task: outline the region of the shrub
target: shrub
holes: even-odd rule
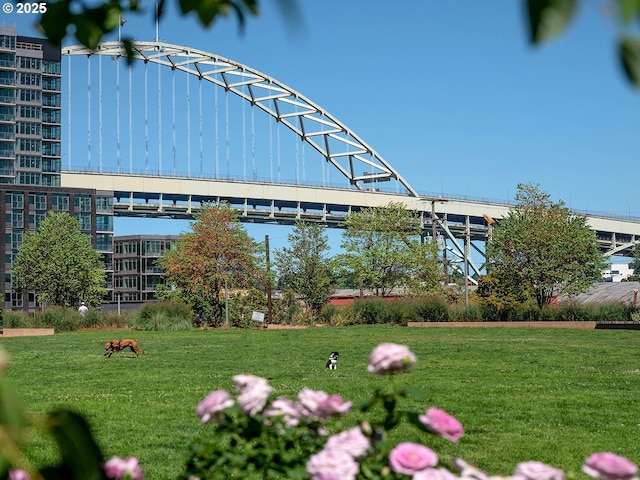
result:
[[[168,331],[189,330],[193,328],[192,321],[193,313],[190,306],[182,302],[169,301],[165,302],[154,302],[146,304],[138,310],[136,325],[145,330],[158,331]]]
[[[471,304],[467,306],[457,305],[450,307],[449,312],[450,321],[469,322],[480,322],[484,320],[482,314],[482,307],[476,304]]]
[[[62,307],[49,307],[35,315],[36,323],[40,326],[51,328],[58,332],[65,332],[74,331],[81,327],[81,318],[76,310],[74,309]]]
[[[417,321],[430,322],[445,322],[449,321],[449,308],[443,299],[433,296],[419,298],[412,301],[412,310]]]
[[[340,310],[338,306],[330,304],[326,304],[328,305],[324,305],[320,312],[320,321],[325,324],[330,325],[336,325],[338,322],[339,314]]]
[[[406,325],[407,319],[405,303],[400,300],[391,300],[380,298],[370,298],[372,299],[356,300],[352,303],[352,309],[356,322],[360,324],[379,324]]]

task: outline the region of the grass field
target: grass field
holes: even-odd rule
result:
[[[218,330],[162,333],[148,332],[74,332],[45,337],[3,338],[0,343],[10,354],[11,363],[7,373],[29,410],[43,413],[60,406],[70,407],[86,415],[107,458],[113,455],[138,457],[147,479],[173,479],[181,472],[185,448],[192,437],[212,431],[214,427],[200,425],[194,409],[199,401],[213,389],[233,390],[232,375],[250,373],[267,378],[277,394],[294,398],[302,386],[337,394],[356,402],[365,399],[374,388],[389,382],[417,385],[425,394],[424,401],[410,400],[406,405],[420,411],[434,405],[459,418],[467,434],[456,444],[431,436],[418,437],[408,425],[396,431],[397,438],[424,442],[440,454],[442,463],[448,464],[451,457],[458,456],[494,474],[509,474],[517,462],[535,459],[578,474],[583,460],[594,451],[611,451],[640,462],[640,332],[619,330],[579,330],[512,328],[416,328],[369,326],[296,330]],[[409,345],[419,360],[409,373],[391,377],[376,377],[366,372],[368,354],[383,340]],[[137,358],[127,351],[105,359],[102,344],[111,338],[134,337],[148,354]],[[55,453],[47,438],[32,438],[28,452],[36,463],[50,461]],[[341,352],[337,371],[324,369],[327,355],[334,350]],[[344,427],[355,413],[342,420]]]

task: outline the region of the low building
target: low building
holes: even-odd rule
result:
[[[144,302],[156,299],[155,292],[157,286],[166,282],[163,271],[158,264],[158,259],[166,252],[174,248],[179,237],[175,235],[133,235],[129,236],[114,236],[113,273],[113,281],[114,301],[129,302]]]
[[[603,281],[608,282],[617,282],[628,281],[629,277],[634,274],[634,269],[630,268],[629,264],[610,264],[608,269],[604,270],[602,274]]]

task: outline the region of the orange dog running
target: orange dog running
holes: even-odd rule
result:
[[[104,355],[110,358],[113,353],[119,352],[128,348],[137,356],[141,353],[146,354],[146,352],[139,347],[137,341],[134,339],[120,339],[118,340],[113,340],[105,344],[105,350],[107,350]]]

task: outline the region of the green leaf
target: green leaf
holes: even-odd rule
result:
[[[67,33],[67,28],[71,22],[72,16],[70,9],[70,3],[66,1],[47,2],[47,11],[41,17],[38,26],[39,30],[53,43],[60,46]]]
[[[535,44],[539,44],[552,38],[564,31],[571,21],[575,13],[577,4],[577,0],[528,0],[527,2],[530,31],[530,41]]]
[[[409,385],[404,387],[404,391],[407,395],[412,397],[417,400],[422,400],[426,397],[425,396],[421,389],[412,385]]]
[[[59,447],[62,461],[62,466],[69,471],[74,479],[100,480],[104,478],[102,466],[104,460],[101,452],[91,433],[89,426],[81,415],[67,410],[58,410],[51,413],[47,419],[46,426],[55,439]]]
[[[623,37],[619,43],[619,53],[623,68],[627,77],[636,88],[640,88],[640,38],[636,37]]]
[[[640,15],[640,0],[618,0],[618,9],[620,16],[624,23],[630,23],[634,18],[638,18]]]

